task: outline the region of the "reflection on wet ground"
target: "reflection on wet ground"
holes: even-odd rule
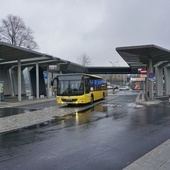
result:
[[[12,107],[14,108],[1,108],[0,111],[0,118],[4,117],[11,116],[15,115],[29,112],[37,110],[38,109],[32,109],[20,108],[16,108]]]
[[[21,147],[24,145],[28,144],[32,144],[36,142],[41,142],[39,141],[47,140],[57,133],[60,133],[60,130],[73,130],[80,128],[86,129],[90,127],[88,126],[93,126],[93,122],[95,122],[104,118],[108,118],[108,112],[110,105],[106,107],[106,104],[100,104],[85,110],[81,112],[77,112],[61,117],[56,117],[55,121],[54,121],[49,124],[50,123],[45,123],[38,126],[34,126],[27,128],[24,129],[20,131],[12,132],[7,134],[1,135],[1,143],[0,148],[3,148],[2,150],[0,149],[0,162],[6,160],[12,159],[13,157],[17,157],[16,152],[20,157],[23,153]],[[9,151],[9,154],[5,154],[6,155],[4,158],[4,152],[6,152]],[[86,124],[87,124],[87,126],[79,126]],[[8,149],[11,148],[10,150]],[[11,149],[14,148],[16,149]]]
[[[121,111],[127,103],[130,102],[134,101],[136,97],[136,95],[130,95],[132,96],[126,95],[122,96],[120,96],[115,99],[107,101],[91,107],[80,112],[75,112],[71,114],[69,114],[65,116],[56,117],[50,122],[45,122],[40,124],[25,128],[25,129],[29,130],[38,128],[46,126],[57,125],[57,129],[60,129],[70,127],[72,126],[84,124],[96,121],[104,118],[113,117],[114,120],[119,119],[125,117],[126,115],[125,111]],[[18,114],[22,112],[26,112],[30,110],[26,109],[18,108],[11,108],[11,112],[9,111],[5,116],[9,115],[8,116],[13,114],[13,110],[15,112],[17,109]],[[63,106],[68,108],[70,108],[67,106]],[[74,107],[76,106],[72,106],[70,107]],[[32,111],[34,110],[36,109],[32,109]]]
[[[8,134],[5,134],[1,136],[1,142],[5,141],[4,142],[5,146],[6,145],[6,141],[14,142],[19,140],[21,142],[17,142],[17,145],[20,145],[23,141],[23,143],[26,141],[31,143],[35,140],[43,138],[43,139],[49,136],[54,131],[66,128],[73,127],[78,126],[76,125],[88,124],[105,118],[112,117],[115,119],[120,119],[118,118],[124,117],[124,112],[123,114],[119,111],[122,106],[121,104],[114,103],[114,99],[113,101],[109,101],[109,104],[106,100],[105,103],[101,103],[92,107],[87,109],[80,112],[75,112],[71,114],[65,116],[57,117],[51,122],[45,122],[39,125],[35,125],[30,127],[28,127],[20,131],[12,132]],[[33,130],[33,134],[31,135],[32,137],[28,137],[27,133],[28,133]],[[22,137],[19,135],[22,134]],[[35,139],[33,136],[35,135]],[[18,138],[17,140],[15,139]]]
[[[107,116],[107,107],[103,106],[103,104],[98,104],[100,105],[97,105],[82,111],[73,113],[65,116],[60,117],[56,117],[56,120],[65,120],[72,119],[74,125],[78,125],[82,124],[87,123],[98,120],[101,118],[103,118]]]
[[[133,122],[139,123],[140,122],[142,124],[153,124],[157,125],[163,123],[161,122],[165,120],[166,117],[167,119],[168,115],[169,117],[170,111],[169,103],[162,103],[162,104],[150,106],[144,107],[144,109],[145,113],[144,114],[142,110],[141,112],[139,108],[139,111],[135,114],[134,114],[133,118]]]

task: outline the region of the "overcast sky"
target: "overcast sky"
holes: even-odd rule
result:
[[[67,60],[78,63],[77,58],[84,54],[84,53],[90,57],[92,66],[112,66],[111,62],[116,66],[118,66],[118,60],[120,66],[127,66],[126,62],[118,54],[115,49],[117,47],[140,45],[154,44],[164,48],[170,49],[170,0],[0,0],[0,20],[4,19],[9,14],[16,15],[22,18],[26,25],[30,27],[34,32],[35,41],[37,42],[40,48],[38,51],[45,53]]]

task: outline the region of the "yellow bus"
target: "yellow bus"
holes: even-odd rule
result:
[[[56,90],[56,102],[59,104],[81,104],[92,103],[97,100],[102,99],[104,99],[107,95],[107,83],[101,77],[94,75],[87,74],[81,73],[71,73],[69,74],[63,74],[59,75],[52,80],[51,84]]]

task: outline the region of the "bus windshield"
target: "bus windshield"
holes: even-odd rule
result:
[[[57,93],[58,96],[70,96],[83,95],[84,93],[84,84],[82,80],[82,76],[64,76],[62,77],[58,77]]]

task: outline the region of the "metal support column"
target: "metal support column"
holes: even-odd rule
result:
[[[47,65],[47,98],[50,98],[50,78],[49,73],[50,75],[49,70],[49,65]]]
[[[36,66],[36,98],[39,99],[39,63],[37,61]]]
[[[21,61],[22,60],[18,59],[18,101],[21,101]]]
[[[148,101],[149,95],[149,72],[147,72],[147,75],[145,85],[145,92],[146,98]]]
[[[164,71],[165,81],[165,95],[170,95],[170,64],[168,64],[168,65],[164,67]]]
[[[156,82],[156,96],[163,96],[163,68],[158,66],[155,67]]]
[[[153,81],[149,79],[149,85],[148,83],[149,93],[149,97],[152,101],[154,95],[153,86],[154,81],[153,83]],[[152,58],[150,58],[149,61],[149,67],[148,71],[149,69],[149,74],[152,73],[153,73],[153,67],[152,62]]]

